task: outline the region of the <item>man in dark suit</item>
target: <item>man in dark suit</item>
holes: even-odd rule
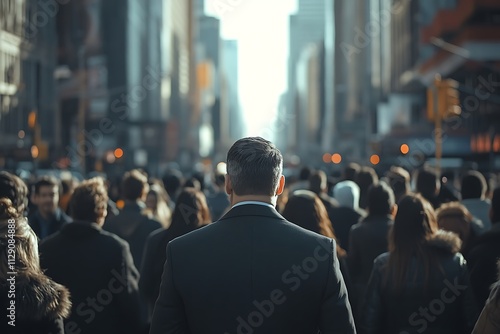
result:
[[[356,333],[346,289],[335,250],[335,241],[301,228],[285,220],[275,209],[277,197],[282,193],[285,181],[282,175],[282,155],[270,141],[257,137],[240,139],[229,150],[227,158],[227,171],[225,188],[230,197],[232,209],[218,221],[170,242],[167,247],[167,256],[159,296],[154,309],[150,334],[185,333],[195,334],[272,333],[303,334],[312,333]]]
[[[37,207],[36,211],[28,217],[29,224],[33,230],[40,239],[43,239],[53,234],[61,229],[66,224],[71,222],[71,218],[62,211],[58,206],[59,200],[59,181],[53,177],[43,177],[36,182],[33,187],[32,201]]]
[[[138,334],[142,329],[138,287],[138,272],[134,265],[128,244],[117,236],[101,229],[107,213],[107,192],[101,179],[89,179],[76,188],[69,203],[70,211],[75,222],[65,225],[60,231],[43,241],[40,247],[41,267],[46,270],[47,275],[70,290],[72,303],[72,311],[70,316],[65,322],[66,333]]]
[[[483,308],[490,292],[490,287],[497,279],[497,262],[500,258],[500,186],[494,190],[490,210],[490,218],[493,223],[490,229],[476,239],[467,256],[467,263],[470,274],[470,281],[478,303],[479,309]]]

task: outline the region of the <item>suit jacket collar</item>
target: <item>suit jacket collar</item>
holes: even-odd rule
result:
[[[277,219],[282,220],[286,220],[276,209],[268,206],[252,204],[245,204],[243,205],[237,206],[228,211],[224,216],[218,220],[221,221],[233,218],[245,216],[257,216]]]

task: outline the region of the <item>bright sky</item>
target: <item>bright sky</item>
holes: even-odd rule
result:
[[[296,0],[281,0],[277,1],[263,0],[206,0],[205,9],[207,14],[221,17],[221,34],[223,39],[234,39],[238,41],[239,63],[239,85],[240,99],[247,125],[247,135],[261,135],[273,141],[270,129],[277,110],[280,95],[287,89],[288,28],[288,16],[296,11]]]

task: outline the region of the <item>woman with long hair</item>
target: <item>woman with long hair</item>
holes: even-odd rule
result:
[[[285,219],[305,229],[322,235],[337,241],[335,234],[326,209],[322,201],[314,192],[307,190],[296,190],[291,195],[285,205],[282,214]],[[340,264],[340,268],[347,286],[349,287],[350,283],[349,284],[348,272],[346,262],[346,252],[336,241],[337,254]]]
[[[38,245],[37,237],[29,225],[26,219],[19,214],[10,199],[0,198],[0,305],[4,313],[0,327],[0,333],[59,334],[64,333],[63,319],[69,315],[71,307],[68,290],[63,286],[56,283],[42,273],[39,262]]]
[[[439,230],[432,206],[420,195],[406,195],[398,204],[398,209],[393,226],[389,234],[389,251],[376,258],[367,290],[361,318],[358,327],[360,333],[373,333],[387,334],[414,333],[449,334],[470,333],[474,325],[477,314],[469,282],[465,260],[459,252],[461,242],[456,234]]]
[[[211,222],[211,218],[205,195],[199,190],[187,187],[182,190],[177,199],[170,226],[168,229],[155,231],[149,237],[146,244],[141,270],[141,274],[139,284],[140,292],[146,300],[149,306],[151,313],[158,296],[163,268],[166,258],[166,248],[168,243],[172,240],[178,237],[195,230]]]
[[[168,204],[170,200],[168,194],[161,184],[153,183],[150,188],[147,194],[145,202],[148,215],[149,213],[150,218],[160,222],[163,228],[168,228],[170,224],[172,214]]]

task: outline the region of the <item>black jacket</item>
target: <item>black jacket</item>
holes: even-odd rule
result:
[[[16,277],[15,294],[14,298],[10,299],[9,293],[11,289],[8,282],[1,282],[0,289],[0,306],[2,310],[2,320],[0,323],[0,333],[25,334],[64,334],[63,318],[68,316],[71,308],[71,304],[69,296],[69,291],[64,287],[44,276],[26,281]],[[15,318],[9,318],[10,312],[9,307],[15,309]],[[11,300],[15,300],[15,305],[11,307]],[[15,327],[11,325],[15,323]]]
[[[43,239],[55,233],[61,229],[64,225],[73,221],[68,215],[58,208],[54,217],[50,220],[48,228],[48,232],[46,235],[42,235],[42,230],[41,226],[43,218],[41,216],[38,210],[37,210],[32,214],[28,217],[29,224],[37,236],[41,239]]]
[[[381,254],[387,252],[388,248],[388,232],[393,223],[392,217],[388,215],[380,216],[368,216],[360,222],[352,226],[350,233],[350,243],[348,255],[348,264],[353,284],[360,284],[364,286],[367,284],[370,276],[375,258]]]
[[[339,243],[342,248],[349,252],[349,241],[350,231],[353,225],[357,224],[359,221],[365,217],[366,213],[361,209],[354,210],[354,209],[347,207],[339,206],[341,207],[332,208],[329,214],[330,219],[337,239]]]
[[[138,273],[134,265],[127,243],[115,235],[102,230],[96,223],[74,222],[63,227],[61,231],[43,241],[40,247],[41,254],[41,265],[48,276],[67,287],[71,291],[73,306],[71,315],[65,322],[66,329],[73,328],[72,332],[76,333],[80,329],[81,333],[104,334],[137,334],[141,330],[138,285]]]
[[[151,314],[159,294],[161,279],[166,258],[166,249],[169,242],[177,237],[194,230],[186,226],[186,229],[182,231],[175,229],[176,224],[172,224],[169,229],[162,229],[154,231],[149,237],[147,241],[140,271],[139,288],[142,296],[148,305],[148,313]],[[182,224],[186,225],[183,221]]]
[[[366,299],[360,321],[357,323],[359,332],[363,334],[393,334],[408,333],[415,334],[419,333],[440,334],[467,334],[471,332],[477,318],[477,311],[469,284],[466,262],[461,254],[457,253],[460,247],[460,242],[457,236],[450,232],[439,231],[427,244],[438,263],[440,268],[431,268],[427,288],[425,288],[423,266],[413,258],[409,264],[406,283],[403,285],[401,294],[397,294],[390,288],[394,286],[391,277],[386,277],[387,264],[391,253],[385,253],[379,256],[375,261],[372,274],[367,288]]]
[[[489,231],[477,237],[467,256],[468,266],[470,274],[471,285],[475,294],[480,310],[484,306],[490,292],[490,286],[497,280],[497,261],[500,257],[500,223],[495,223]]]
[[[162,228],[162,226],[158,221],[150,219],[147,215],[143,213],[144,206],[140,205],[137,203],[127,203],[117,216],[111,217],[104,224],[103,229],[115,234],[121,238],[128,242],[135,266],[140,269],[146,241],[149,235],[156,230]]]
[[[299,227],[287,221],[273,208],[261,205],[245,204],[232,209],[218,221],[174,240],[169,243],[160,294],[154,310],[150,334],[187,333],[193,334],[258,333],[316,334],[320,329],[322,333],[355,333],[352,315],[335,250],[335,241]]]

